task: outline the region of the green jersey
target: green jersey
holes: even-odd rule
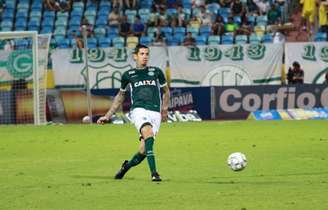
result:
[[[149,66],[142,69],[133,68],[127,71],[122,75],[121,84],[121,91],[126,91],[127,87],[131,88],[130,89],[131,99],[132,106],[131,104],[131,109],[138,108],[136,107],[143,108],[149,110],[160,112],[161,106],[161,99],[160,88],[166,85],[166,80],[164,75],[162,71],[158,68]]]

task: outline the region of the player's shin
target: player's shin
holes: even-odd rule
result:
[[[149,167],[152,174],[156,172],[155,156],[154,155],[153,148],[154,138],[152,137],[148,137],[150,138],[145,139],[145,145],[146,155]]]
[[[145,154],[141,154],[140,152],[137,152],[128,163],[127,165],[129,168],[135,166],[139,164],[144,160],[146,156]]]

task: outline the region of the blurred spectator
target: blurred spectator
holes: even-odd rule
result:
[[[148,26],[153,27],[157,25],[159,17],[159,14],[157,10],[158,10],[156,6],[154,5],[152,5],[152,6],[148,22]]]
[[[201,6],[200,8],[200,12],[197,16],[200,21],[202,25],[211,25],[211,16],[210,14],[206,12],[206,10],[205,6]]]
[[[230,8],[232,3],[232,0],[219,0],[219,3],[221,7]]]
[[[4,49],[6,51],[11,51],[15,49],[15,44],[13,40],[5,40]]]
[[[88,31],[87,35],[89,38],[92,34],[93,36],[93,25],[89,23],[87,18],[85,17],[84,16],[81,22],[81,26],[80,30],[82,35],[82,26],[83,26],[85,25],[87,29],[87,33]]]
[[[292,68],[289,68],[287,76],[288,84],[303,84],[304,82],[304,72],[301,68],[299,63],[295,61],[292,65]]]
[[[244,19],[242,23],[241,22],[241,26],[237,29],[235,34],[238,35],[245,35],[249,36],[251,34],[252,30],[250,26],[248,24],[247,20]]]
[[[84,49],[84,43],[82,37],[77,35],[76,31],[72,31],[72,36],[76,43],[76,48],[82,49],[83,47]]]
[[[168,17],[166,12],[166,8],[162,6],[159,8],[159,16],[158,14],[159,21],[168,21]]]
[[[235,32],[238,28],[238,24],[235,23],[233,19],[234,18],[230,16],[229,18],[228,16],[228,22],[224,25],[224,29],[226,33],[230,33],[234,34]]]
[[[64,12],[65,11],[69,11],[71,8],[72,4],[72,0],[46,0],[45,3],[46,3],[46,7],[51,10],[56,11],[60,11]]]
[[[318,29],[322,32],[328,33],[328,1],[321,1],[319,9],[319,25],[320,29]]]
[[[234,0],[232,4],[231,5],[231,12],[233,16],[241,16],[241,17],[245,15],[246,13],[246,9],[243,3],[239,0]]]
[[[113,8],[117,8],[122,9],[123,7],[123,0],[112,0],[112,6]]]
[[[205,6],[205,2],[206,4],[205,0],[192,0],[192,3],[193,7],[198,7]]]
[[[180,26],[186,26],[186,21],[190,20],[189,19],[189,17],[183,12],[183,8],[180,4],[177,8],[177,12],[178,24]]]
[[[189,24],[188,25],[194,28],[200,28],[201,22],[196,16],[193,16],[189,22]]]
[[[280,22],[281,14],[281,13],[277,8],[276,4],[272,4],[270,9],[267,14],[268,19],[268,23],[271,24],[278,24]]]
[[[142,23],[139,15],[138,14],[135,18],[135,20],[133,24],[132,25],[132,31],[135,36],[139,37],[144,34],[145,30],[145,25]]]
[[[258,15],[264,15],[268,13],[266,12],[268,12],[270,8],[270,4],[268,0],[253,0],[253,1],[257,6],[259,10],[260,14]]]
[[[110,27],[118,27],[119,25],[120,18],[119,9],[120,8],[116,7],[109,13],[108,19],[108,23]]]
[[[186,46],[194,45],[196,44],[196,40],[192,37],[192,33],[190,32],[189,31],[183,41],[183,45]]]
[[[152,44],[154,46],[165,46],[166,45],[162,35],[160,33],[159,35],[155,37],[155,39]]]
[[[224,24],[222,16],[218,15],[216,18],[216,19],[212,25],[212,31],[213,35],[220,35],[220,36],[224,34]]]
[[[302,5],[302,15],[303,19],[302,20],[303,30],[305,30],[309,32],[310,33],[312,33],[314,26],[316,14],[317,7],[316,4],[316,0],[300,0],[300,2]]]
[[[128,9],[134,10],[137,9],[138,4],[137,6],[137,0],[125,0],[125,8]]]
[[[326,72],[325,77],[325,79],[323,83],[324,84],[328,85],[328,72]]]
[[[131,24],[127,22],[127,16],[125,15],[121,17],[121,21],[119,27],[119,32],[120,36],[126,37],[132,34],[131,28]]]
[[[167,0],[167,7],[170,8],[176,8],[178,4],[178,0]]]

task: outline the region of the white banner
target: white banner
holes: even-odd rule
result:
[[[211,46],[185,47],[169,47],[169,60],[171,72],[171,86],[175,87],[196,86],[208,86],[217,85],[221,86],[232,85],[245,85],[268,84],[281,84],[281,70],[282,64],[283,46],[280,44],[267,44],[263,45],[253,44],[248,44],[244,45],[227,45]]]
[[[322,84],[324,80],[324,76],[328,69],[328,42],[306,42],[302,43],[286,43],[285,47],[286,61],[286,74],[289,67],[292,67],[292,63],[296,61],[300,63],[301,67],[304,71],[304,83],[313,84]]]
[[[121,76],[125,71],[135,66],[132,56],[132,50],[126,48],[122,49],[108,48],[98,48],[96,49],[89,49],[88,52],[89,76],[90,80],[90,86],[92,89],[105,88],[119,88]],[[86,71],[83,51],[79,49],[56,49],[52,54],[53,70],[56,87],[84,87]],[[166,53],[166,49],[161,47],[150,47],[150,53],[149,66],[156,66],[160,68],[164,71],[166,67],[167,56]]]

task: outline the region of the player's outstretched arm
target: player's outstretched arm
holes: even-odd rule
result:
[[[170,98],[170,93],[169,88],[167,85],[163,87],[162,105],[162,109],[161,111],[162,117],[162,121],[167,121],[168,113],[169,102]]]
[[[125,97],[125,91],[120,90],[116,96],[115,97],[112,105],[109,110],[105,115],[101,117],[97,120],[97,124],[104,124],[104,122],[109,121],[109,120],[112,116],[117,110],[123,102]]]

